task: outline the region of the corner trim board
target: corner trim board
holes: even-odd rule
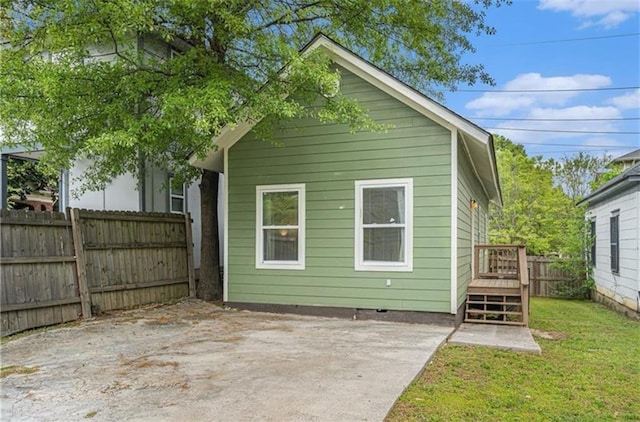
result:
[[[229,173],[228,158],[229,148],[224,148],[223,151],[224,185],[223,200],[223,240],[224,244],[223,251],[223,301],[228,303],[229,297],[229,269],[228,265],[229,259],[229,214],[228,210],[229,198]]]
[[[458,180],[457,175],[457,166],[458,162],[457,147],[457,130],[453,129],[451,132],[451,214],[451,231],[450,235],[451,245],[451,289],[450,310],[451,314],[456,314],[458,309],[457,302],[457,220],[458,214],[457,209],[458,203],[457,184]]]

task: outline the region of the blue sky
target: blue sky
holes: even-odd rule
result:
[[[583,150],[599,155],[606,153],[617,157],[640,147],[640,18],[640,0],[514,0],[511,6],[489,9],[486,21],[497,29],[497,35],[473,39],[478,52],[465,58],[469,63],[482,63],[497,84],[493,87],[479,84],[471,87],[459,85],[459,91],[445,94],[447,106],[493,133],[501,134],[525,146],[529,154],[558,158]],[[505,91],[546,91],[542,92],[488,92]],[[468,92],[463,90],[478,90],[484,92]]]

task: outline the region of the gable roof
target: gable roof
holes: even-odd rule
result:
[[[640,160],[640,149],[638,149],[631,152],[616,158],[612,160],[612,163],[621,162],[634,162]]]
[[[352,52],[320,32],[301,51],[302,55],[318,50],[324,52],[333,62],[342,67],[430,119],[451,131],[456,130],[469,156],[474,171],[481,183],[490,200],[498,205],[502,204],[501,194],[495,158],[492,135],[488,132],[442,105],[433,100]],[[231,147],[252,129],[257,122],[253,122],[241,122],[233,127],[224,127],[214,141],[214,148],[208,152],[206,158],[201,160],[194,154],[188,159],[191,165],[217,171],[223,171],[223,149]]]
[[[634,184],[640,184],[640,164],[639,162],[622,173],[610,180],[599,188],[594,191],[577,203],[577,205],[585,204],[589,205],[594,204],[626,189]]]

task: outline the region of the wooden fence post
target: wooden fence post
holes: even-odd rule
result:
[[[84,247],[80,224],[79,209],[74,208],[69,210],[71,222],[74,251],[76,258],[76,263],[78,286],[80,296],[82,313],[84,318],[92,318],[91,303],[91,299],[87,281],[86,262],[84,251]]]
[[[187,259],[189,295],[193,299],[196,295],[195,273],[193,259],[193,250],[192,227],[190,213],[185,213],[185,227],[186,243]]]

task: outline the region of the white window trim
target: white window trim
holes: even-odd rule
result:
[[[413,179],[407,178],[405,179],[382,179],[355,181],[355,254],[354,271],[378,271],[413,272]],[[404,262],[368,261],[364,261],[364,250],[363,246],[364,232],[364,226],[362,222],[363,212],[362,207],[363,188],[386,188],[388,187],[405,187],[405,258]],[[382,228],[387,227],[398,227],[397,224],[390,225],[384,224],[379,224],[375,226]]]
[[[177,214],[184,214],[186,211],[186,188],[185,184],[181,184],[181,194],[178,194],[173,187],[173,177],[169,176],[169,212]],[[181,199],[183,205],[182,210],[177,210],[173,209],[173,198]]]
[[[288,184],[286,185],[260,185],[256,186],[256,269],[272,269],[301,270],[305,270],[305,184]],[[264,255],[263,204],[262,198],[263,194],[269,192],[297,192],[298,196],[298,261],[266,261],[263,259]]]

